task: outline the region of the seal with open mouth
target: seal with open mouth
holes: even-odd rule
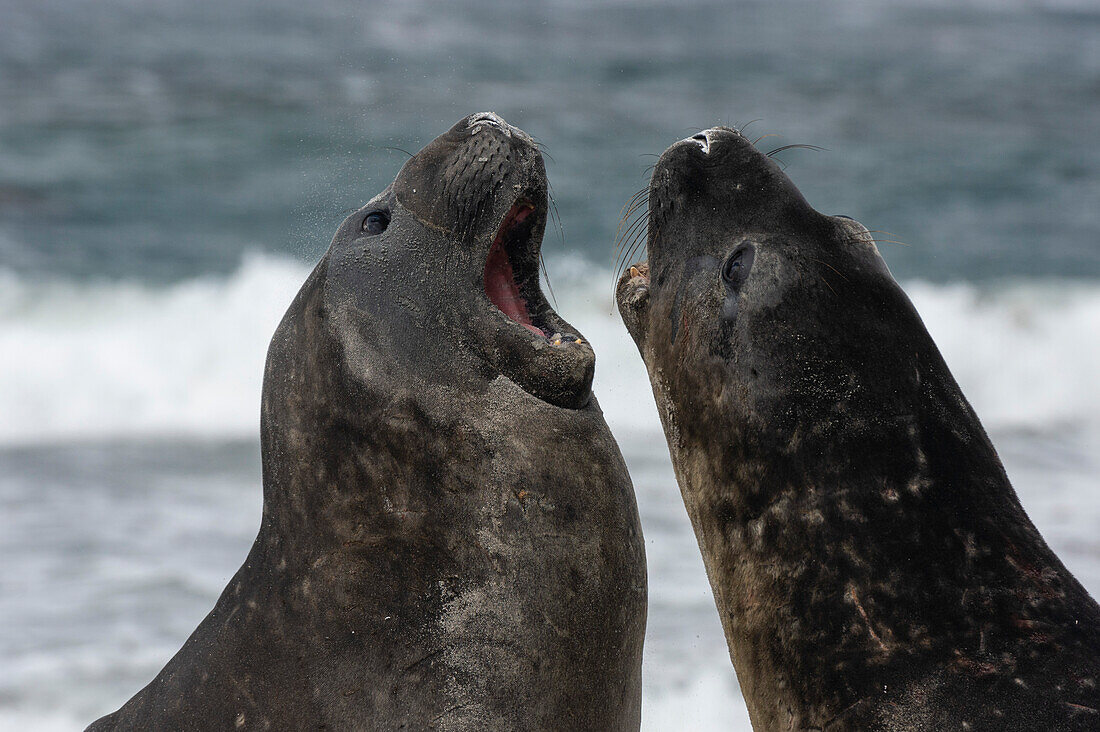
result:
[[[393,184],[346,220],[281,322],[268,351],[262,408],[264,507],[261,529],[249,556],[205,620],[155,679],[118,711],[94,723],[91,729],[637,730],[640,716],[640,664],[646,612],[646,567],[635,499],[625,465],[591,392],[594,358],[590,345],[546,303],[539,288],[539,249],[547,212],[547,185],[541,156],[530,138],[492,113],[468,116],[405,163]]]
[[[989,439],[908,299],[891,276],[866,229],[848,218],[825,216],[812,209],[780,168],[733,129],[714,128],[671,146],[655,167],[648,193],[648,261],[631,266],[617,284],[618,308],[646,363],[681,492],[697,536],[751,720],[758,730],[1100,730],[1100,608],[1047,546],[1021,507]]]

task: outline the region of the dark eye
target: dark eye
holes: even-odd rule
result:
[[[723,265],[722,270],[722,279],[727,285],[738,287],[744,282],[752,265],[754,254],[754,247],[750,244],[742,244],[731,253]]]
[[[385,212],[376,211],[367,215],[363,221],[362,226],[362,231],[369,235],[378,235],[385,231],[389,223],[389,217]]]

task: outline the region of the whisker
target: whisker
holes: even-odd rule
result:
[[[769,157],[786,150],[795,149],[807,149],[817,151],[826,151],[827,149],[822,147],[806,144],[791,144],[782,146],[771,151],[765,154]]]
[[[896,239],[889,239],[883,238],[881,239],[870,236],[870,231],[866,237],[860,234],[859,239],[861,241],[867,241],[875,243],[891,243],[909,247],[909,243]]]
[[[612,285],[613,293],[615,286],[636,252],[640,244],[645,240],[645,236],[648,232],[649,215],[638,219],[631,227],[628,235],[624,235],[620,242],[623,246],[621,256],[617,255],[613,264],[613,280]],[[637,226],[644,222],[645,226]]]
[[[547,200],[548,198],[550,216],[557,226],[559,233],[559,237],[563,250],[565,247],[565,242],[564,229],[553,192],[552,187],[548,183]]]
[[[549,158],[553,162],[557,162],[549,152],[547,146],[537,137],[528,133],[529,136],[536,147],[544,157]]]
[[[393,146],[381,146],[381,149],[383,149],[400,152],[406,155],[410,158],[415,157],[412,153],[402,148]]]
[[[620,233],[625,222],[634,212],[647,204],[646,195],[649,191],[647,186],[634,194],[628,202],[623,207],[620,211],[619,226],[616,236]]]
[[[648,191],[647,187],[635,194],[627,204],[620,211],[619,224],[613,241],[617,244],[620,242],[620,236],[623,232],[624,226],[627,226],[627,222],[632,214],[643,206],[645,202],[642,199],[642,194]],[[616,246],[616,255],[618,250]]]
[[[618,276],[622,269],[623,263],[628,256],[629,246],[633,240],[624,237],[617,245],[610,267],[614,277],[617,281]]]
[[[563,249],[565,248],[565,243],[564,228],[556,202],[556,201],[552,196],[548,196],[550,204],[550,211],[559,231],[559,236]]]
[[[628,228],[624,231],[620,242],[625,245],[628,241],[632,242],[636,237],[640,230],[644,229],[648,224],[648,216],[640,216],[632,222]]]
[[[630,256],[626,258],[623,264],[615,269],[613,275],[612,290],[612,294],[614,294],[618,281],[620,280],[629,265],[633,260],[632,255],[636,253],[639,242],[635,242],[629,251]]]
[[[633,202],[639,200],[649,192],[649,186],[647,185],[641,188],[637,191],[631,196],[630,201]]]
[[[819,259],[813,258],[813,260],[827,267],[833,271],[846,281],[848,280],[848,277],[831,265],[824,261]]]
[[[738,132],[743,136],[746,129],[751,125],[756,122],[762,121],[762,118],[758,118],[749,121],[742,126],[738,128]]]
[[[648,188],[646,188],[636,194],[630,201],[623,216],[624,218],[630,216],[638,210],[648,205]]]
[[[618,283],[631,260],[632,255],[637,251],[638,245],[647,239],[637,235],[623,256],[623,264],[620,265],[616,263],[612,270],[611,307],[608,314],[613,314],[615,309],[615,296]],[[648,233],[648,226],[641,231]]]
[[[650,187],[646,185],[633,194],[630,200],[632,205],[643,204],[647,203],[649,192],[650,194]]]
[[[629,249],[634,246],[639,239],[644,237],[649,228],[650,218],[648,214],[639,217],[623,235],[623,246],[624,250],[622,258],[621,265],[625,265],[630,256]]]
[[[622,270],[625,271],[627,266],[632,262],[636,254],[639,252],[640,248],[646,244],[646,237],[640,233],[635,239],[628,253],[628,256],[625,258]],[[648,234],[648,228],[645,233]]]
[[[547,191],[548,209],[551,218],[556,224],[559,231],[560,241],[564,250],[565,246],[564,229],[560,219],[552,189],[552,185],[547,180]],[[548,268],[543,254],[540,248],[539,258],[542,274],[554,308],[558,307],[555,294],[550,279]],[[536,144],[539,144],[536,139]]]
[[[632,258],[647,241],[651,216],[648,206],[649,202],[650,185],[648,183],[634,193],[620,211],[620,218],[613,241],[611,266],[612,272],[612,301],[614,301],[615,287]],[[642,175],[647,176],[658,164],[655,162],[645,168]],[[655,158],[659,161],[660,155],[645,153],[638,157],[648,156]]]
[[[545,260],[541,251],[540,250],[539,257],[544,279],[554,307],[556,310],[558,306],[556,299],[550,280],[548,269]]]
[[[629,262],[630,258],[636,249],[637,244],[644,236],[648,229],[648,222],[644,222],[643,225],[637,228],[630,234],[629,238],[624,237],[623,246],[614,264],[613,270],[616,274],[616,280]]]
[[[620,241],[624,241],[632,236],[640,226],[648,222],[648,215],[640,215],[628,225],[621,235]]]
[[[644,203],[640,202],[631,207],[622,218],[616,232],[614,241],[618,242],[625,234],[636,222],[640,218],[644,216],[643,212],[645,208]]]

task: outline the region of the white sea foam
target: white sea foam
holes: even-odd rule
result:
[[[1096,283],[1043,281],[1035,283],[1017,282],[992,290],[961,283],[943,286],[919,282],[906,287],[957,380],[987,426],[994,429],[1040,429],[1058,427],[1096,428],[1100,423],[1100,386],[1094,377],[1100,372],[1100,289]]]
[[[251,254],[231,277],[204,277],[165,287],[131,283],[24,282],[10,273],[2,274],[0,287],[0,442],[9,443],[163,434],[227,437],[255,434],[258,424],[259,398],[266,347],[275,326],[309,270],[302,263]]]
[[[309,269],[301,262],[252,254],[230,277],[204,278],[160,288],[132,283],[35,283],[0,274],[0,444],[59,443],[8,453],[12,462],[0,478],[0,499],[10,523],[0,534],[0,548],[15,558],[0,571],[0,583],[15,590],[0,596],[0,619],[11,631],[0,644],[0,729],[74,729],[119,705],[155,674],[201,618],[249,549],[259,516],[259,473],[253,446],[218,448],[220,438],[256,438],[263,359],[269,336]],[[1100,283],[1022,282],[997,286],[910,284],[906,287],[961,383],[992,432],[1026,509],[1063,560],[1094,593],[1100,582],[1095,527],[1100,516],[1095,488],[1099,387],[1091,380],[1100,365],[1095,335],[1100,329]],[[596,391],[631,468],[646,537],[650,606],[644,672],[643,728],[647,730],[749,730],[748,724],[691,527],[681,505],[643,365],[610,304],[611,275],[571,258],[550,261],[560,311],[598,348]],[[178,449],[65,444],[68,440],[178,434],[208,438]]]
[[[185,435],[217,438],[246,437],[257,433],[261,380],[267,341],[309,269],[297,261],[253,253],[229,277],[205,277],[163,287],[127,282],[24,281],[10,272],[0,272],[0,444],[155,435]],[[909,283],[906,288],[964,390],[988,427],[995,429],[1096,428],[1100,423],[1100,340],[1100,283],[1041,281],[997,285]],[[559,310],[597,346],[597,391],[613,428],[650,431],[658,426],[644,369],[617,315],[611,314],[610,275],[570,259],[550,262],[558,284]]]

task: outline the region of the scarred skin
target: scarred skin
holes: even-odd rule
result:
[[[623,460],[590,389],[595,356],[583,339],[554,344],[506,317],[486,296],[482,277],[490,245],[517,200],[532,208],[511,245],[512,266],[537,324],[576,336],[538,293],[538,248],[546,218],[546,181],[541,157],[527,134],[484,112],[462,120],[406,163],[393,184],[345,222],[291,306],[271,341],[265,374],[262,413],[264,506],[261,530],[247,559],[212,611],[158,676],[122,708],[89,729],[470,730],[635,730],[639,728],[641,652],[645,626],[646,578],[642,538],[633,491]],[[380,234],[365,230],[367,216],[382,212],[391,220]]]
[[[814,211],[774,162],[729,128],[716,128],[669,147],[655,168],[649,194],[648,261],[627,270],[616,288],[619,310],[646,363],[683,498],[697,535],[731,654],[755,730],[1100,730],[1100,608],[1050,550],[1023,510],[989,439],[908,299],[891,276],[864,226]]]

